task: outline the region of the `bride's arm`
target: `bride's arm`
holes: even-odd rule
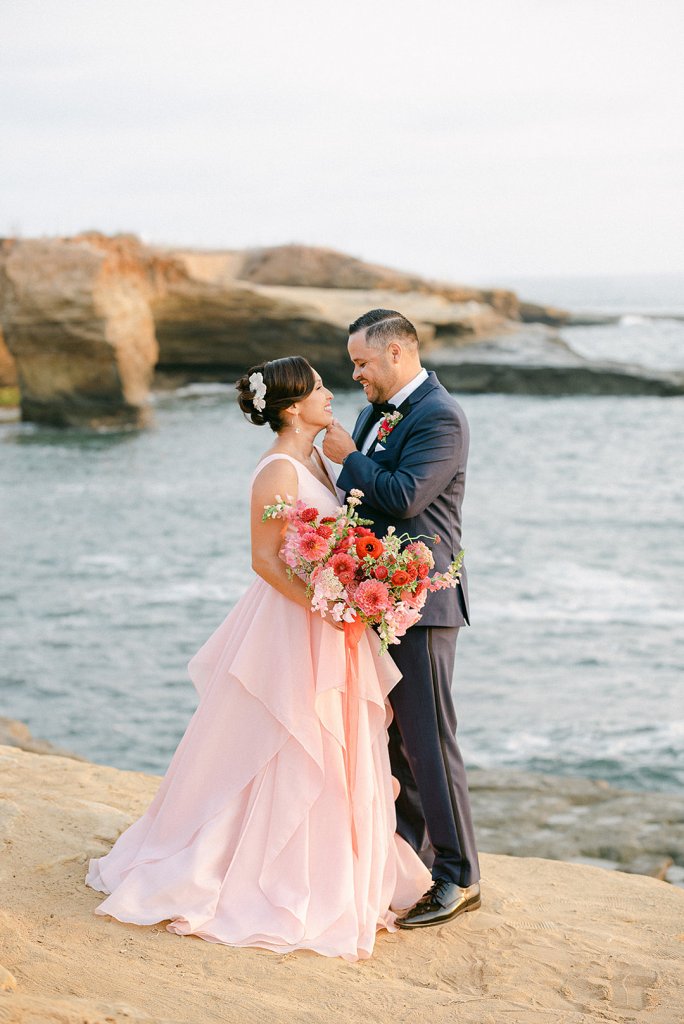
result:
[[[252,487],[251,510],[251,541],[252,567],[257,574],[282,594],[308,610],[311,606],[303,581],[294,576],[288,576],[287,567],[279,556],[286,528],[281,520],[262,520],[264,507],[275,503],[277,495],[296,499],[298,495],[298,478],[294,466],[285,459],[278,459],[266,465],[256,478]],[[343,630],[344,626],[325,614],[325,621],[338,630]]]
[[[254,481],[251,502],[251,543],[252,567],[256,573],[282,594],[304,607],[309,608],[310,602],[306,595],[305,584],[297,577],[288,578],[286,564],[279,558],[279,551],[282,546],[285,528],[282,520],[270,519],[262,522],[264,506],[276,503],[276,495],[298,497],[298,483],[297,474],[293,465],[285,459],[278,459],[267,464]]]

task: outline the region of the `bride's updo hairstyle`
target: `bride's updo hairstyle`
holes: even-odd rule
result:
[[[244,414],[256,425],[268,424],[275,433],[279,432],[285,424],[283,413],[291,404],[307,397],[314,390],[315,380],[313,371],[307,360],[300,356],[291,356],[268,361],[252,367],[236,383],[239,405]],[[249,379],[255,373],[261,373],[266,390],[264,397],[265,406],[262,410],[255,407],[254,400],[256,396]]]

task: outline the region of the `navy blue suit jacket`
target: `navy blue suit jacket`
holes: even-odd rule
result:
[[[444,571],[461,549],[461,508],[464,492],[469,440],[468,422],[461,407],[440,383],[432,370],[427,379],[408,398],[410,409],[383,442],[384,450],[377,450],[369,457],[359,451],[353,452],[346,458],[336,485],[348,493],[353,487],[364,491],[363,503],[358,510],[361,516],[373,520],[375,533],[382,538],[391,524],[398,533],[440,535],[441,543],[431,545],[438,571]],[[461,569],[461,585],[454,589],[429,593],[419,626],[463,626],[469,620],[466,566]],[[362,435],[374,411],[370,404],[358,417],[353,434],[354,441]]]

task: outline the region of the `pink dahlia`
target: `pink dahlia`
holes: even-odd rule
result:
[[[360,583],[354,594],[354,600],[364,614],[370,617],[374,616],[390,607],[390,596],[387,586],[383,583],[377,580],[371,579]]]
[[[301,535],[297,543],[297,549],[302,557],[308,561],[313,562],[318,561],[324,557],[328,552],[329,548],[328,541],[315,532],[311,530]]]

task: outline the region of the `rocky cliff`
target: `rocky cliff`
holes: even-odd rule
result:
[[[147,396],[158,352],[149,301],[151,289],[143,265],[127,245],[99,238],[4,241],[0,255],[0,314],[6,344],[16,363],[23,418],[62,425],[88,425],[139,424],[144,418]]]
[[[553,326],[567,321],[565,312],[521,302],[512,291],[472,288],[433,281],[372,264],[332,250],[300,246],[224,251],[173,250],[146,246],[133,236],[106,237],[95,232],[69,238],[4,241],[0,247],[0,362],[0,385],[18,380],[23,418],[62,425],[133,426],[146,422],[149,389],[153,379],[161,386],[200,380],[229,381],[255,363],[295,352],[306,355],[332,386],[349,385],[350,377],[345,348],[348,324],[369,307],[399,308],[417,325],[427,365],[438,368],[448,387],[463,391],[508,391],[538,393],[684,394],[683,376],[650,373],[639,368],[598,365],[571,353],[555,335]]]

